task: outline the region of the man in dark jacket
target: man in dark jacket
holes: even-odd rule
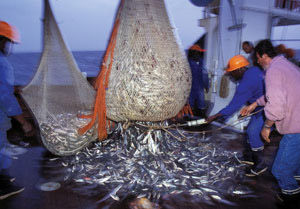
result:
[[[189,103],[192,109],[195,116],[199,116],[204,118],[206,117],[205,112],[206,105],[205,102],[205,94],[204,90],[208,91],[209,85],[208,73],[207,72],[203,65],[203,54],[206,50],[202,49],[199,45],[194,45],[189,49],[188,54],[188,59],[190,66],[192,74],[192,85],[190,94],[189,99]]]

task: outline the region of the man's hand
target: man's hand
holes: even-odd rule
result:
[[[215,120],[219,117],[221,116],[223,116],[219,113],[216,114],[211,116],[207,118],[206,119],[207,123],[210,123]]]
[[[270,139],[269,136],[272,130],[272,126],[274,125],[275,121],[272,121],[268,119],[266,119],[264,123],[264,125],[261,131],[261,135],[266,142],[270,143]]]
[[[258,106],[256,102],[255,102],[251,104],[247,106],[246,106],[243,108],[242,109],[240,112],[240,115],[243,116],[247,116]]]
[[[27,136],[33,136],[35,132],[31,123],[26,120],[22,114],[14,116],[13,115],[14,119],[15,119],[20,123],[25,135],[25,136],[29,137]]]
[[[269,143],[270,143],[270,138],[269,138],[271,130],[271,128],[269,128],[263,127],[261,131],[261,135],[264,140]]]
[[[22,124],[22,128],[24,132],[25,136],[29,137],[34,135],[34,133],[33,126],[27,121],[26,121]]]

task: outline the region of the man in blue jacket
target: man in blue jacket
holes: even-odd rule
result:
[[[205,94],[204,90],[208,91],[209,85],[209,80],[207,70],[204,68],[203,63],[203,54],[206,50],[201,48],[199,45],[196,44],[189,48],[188,55],[188,59],[192,74],[192,85],[190,94],[189,99],[189,103],[195,116],[199,116],[205,118],[206,118],[205,112],[206,108],[205,99]]]
[[[5,152],[5,148],[10,144],[8,143],[6,131],[11,128],[11,124],[10,119],[12,117],[20,123],[25,134],[32,131],[32,126],[22,115],[22,111],[14,94],[14,79],[13,68],[9,63],[6,57],[9,53],[10,47],[12,43],[18,42],[18,37],[16,32],[14,28],[6,22],[0,21],[0,200],[4,199],[12,195],[22,192],[25,188],[20,188],[12,185],[11,182],[14,178],[10,178],[7,174],[7,170],[11,163],[11,157],[9,156],[9,152]]]
[[[209,123],[219,118],[225,120],[237,111],[241,109],[244,105],[252,103],[262,96],[265,92],[264,78],[264,74],[262,70],[258,67],[254,66],[247,68],[249,64],[248,60],[244,56],[240,55],[236,55],[229,60],[228,66],[225,72],[238,83],[235,94],[230,103],[216,114],[207,118],[207,122]],[[257,176],[261,174],[267,170],[267,166],[264,162],[264,144],[261,137],[260,132],[263,126],[264,122],[264,118],[263,111],[261,111],[251,117],[250,121],[247,127],[247,141],[250,145],[251,149],[249,156],[245,155],[244,156],[245,159],[241,161],[246,164],[252,165],[251,169],[246,172],[246,176],[252,177]],[[260,109],[256,109],[257,112]]]

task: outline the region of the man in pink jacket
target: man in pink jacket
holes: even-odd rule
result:
[[[255,50],[259,64],[263,67],[266,72],[265,80],[266,90],[266,94],[260,98],[255,102],[241,111],[241,115],[246,115],[257,106],[265,106],[264,110],[265,112],[266,120],[261,131],[261,135],[265,141],[270,142],[269,136],[271,131],[271,127],[275,124],[279,133],[283,135],[272,168],[272,172],[275,177],[276,178],[281,189],[281,193],[277,196],[289,209],[299,209],[300,187],[297,180],[300,180],[300,96],[300,69],[295,65],[282,56],[277,56],[274,48],[272,44],[269,40],[262,40],[256,45]]]

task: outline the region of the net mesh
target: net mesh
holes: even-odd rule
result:
[[[39,66],[31,82],[22,89],[22,96],[28,105],[33,113],[39,125],[42,137],[42,141],[46,148],[55,154],[62,155],[66,155],[73,154],[87,145],[91,140],[95,139],[93,129],[81,137],[77,133],[77,129],[89,122],[89,120],[77,118],[77,114],[91,112],[94,104],[95,92],[81,73],[72,55],[68,49],[65,43],[50,7],[48,0],[44,0],[44,47]]]
[[[92,123],[80,130],[82,133],[87,130],[98,120],[98,136],[101,139],[106,137],[106,117],[111,120],[119,122],[126,121],[161,121],[174,117],[185,106],[191,87],[191,74],[186,57],[178,44],[169,20],[165,5],[163,0],[123,0],[120,4],[109,44],[103,62],[101,71],[97,78],[96,87],[98,89]]]
[[[119,11],[119,15],[120,23],[117,35],[111,74],[109,80],[108,90],[106,92],[107,117],[115,121],[137,120],[140,121],[161,121],[173,117],[179,112],[186,102],[190,90],[191,78],[189,66],[185,56],[180,49],[173,33],[173,29],[170,24],[165,5],[163,0],[142,1],[140,0],[124,0],[123,5]]]

